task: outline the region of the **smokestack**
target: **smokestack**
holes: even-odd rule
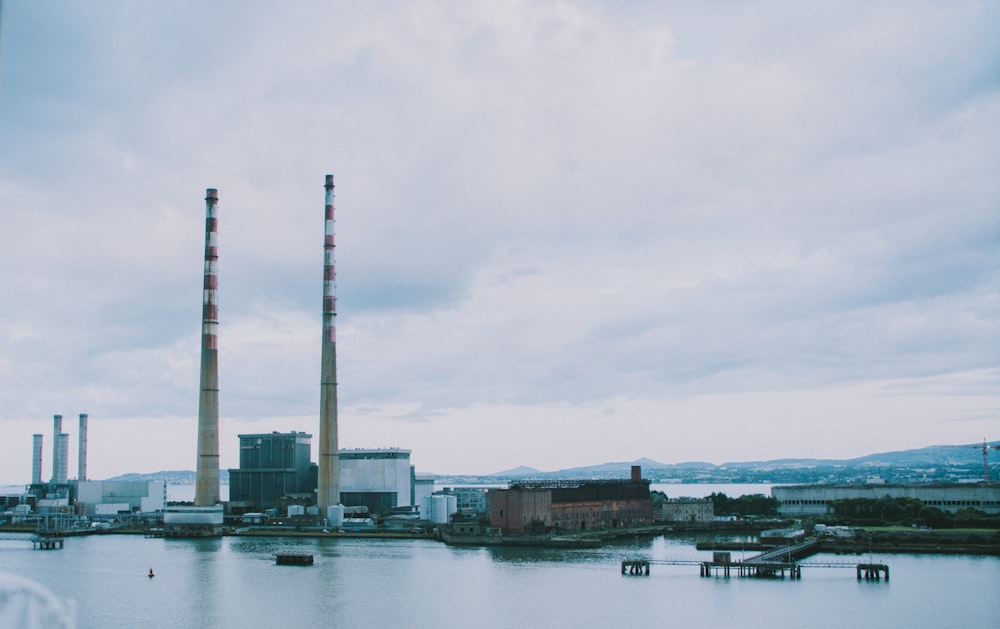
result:
[[[327,174],[325,182],[325,220],[322,335],[321,358],[321,400],[319,436],[318,488],[317,505],[321,514],[325,514],[328,507],[339,504],[340,500],[339,467],[339,456],[337,432],[336,351],[335,324],[336,313],[334,246],[334,176]]]
[[[87,432],[88,414],[79,414],[78,458],[78,481],[86,481],[87,455]]]
[[[218,387],[217,334],[218,320],[217,289],[218,235],[216,214],[218,202],[217,190],[209,187],[206,191],[206,216],[203,295],[203,321],[202,332],[196,474],[195,506],[215,506],[219,501]]]
[[[42,472],[43,438],[43,434],[33,434],[32,476],[31,483],[34,485],[41,484]]]
[[[58,468],[53,482],[59,484],[65,484],[67,481],[68,461],[69,435],[66,433],[59,433],[57,440],[57,446],[59,461]]]
[[[53,443],[52,466],[52,475],[51,482],[58,482],[59,458],[59,436],[62,432],[62,415],[57,414],[53,416]]]

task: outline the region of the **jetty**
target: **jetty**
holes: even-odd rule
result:
[[[31,541],[33,548],[37,550],[51,550],[62,549],[64,546],[64,537],[61,535],[43,535],[35,533],[29,536],[21,534],[4,534],[0,535],[0,540],[7,541]]]
[[[826,562],[804,562],[800,560],[818,553],[821,545],[817,540],[808,540],[797,544],[771,549],[740,561],[733,561],[730,551],[715,551],[711,561],[698,560],[629,558],[621,561],[621,575],[650,576],[650,565],[698,565],[701,577],[721,576],[727,578],[733,575],[762,578],[777,578],[784,579],[787,574],[790,579],[801,579],[802,567],[815,568],[828,568],[855,569],[858,581],[889,581],[889,566],[879,563]]]

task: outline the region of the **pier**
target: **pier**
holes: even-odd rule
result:
[[[62,549],[64,546],[64,540],[63,536],[34,534],[30,536],[15,534],[4,534],[0,536],[0,540],[7,541],[26,541],[30,540],[34,549],[39,550],[51,550]]]
[[[728,578],[734,574],[741,577],[772,578],[784,579],[786,575],[793,580],[801,579],[803,566],[811,568],[828,568],[855,569],[858,580],[876,582],[889,580],[889,568],[886,564],[876,563],[826,562],[804,562],[798,561],[818,552],[820,544],[815,540],[809,540],[804,542],[770,550],[739,561],[732,561],[731,553],[727,551],[715,551],[711,561],[697,560],[659,560],[636,558],[625,559],[621,563],[621,575],[650,576],[650,565],[698,565],[701,577],[719,576]]]

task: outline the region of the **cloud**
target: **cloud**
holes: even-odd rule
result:
[[[185,417],[194,414],[205,187],[220,190],[221,407],[234,421],[279,422],[312,414],[317,401],[323,174],[336,174],[340,394],[346,408],[388,408],[377,425],[410,427],[392,435],[426,445],[420,430],[466,419],[474,427],[509,410],[558,425],[556,408],[581,418],[579,440],[600,440],[599,415],[622,399],[645,409],[636,426],[667,425],[696,445],[712,438],[693,423],[673,424],[676,401],[706,395],[733,403],[752,402],[761,421],[801,390],[852,408],[870,383],[948,381],[944,397],[965,395],[967,376],[996,368],[999,151],[991,133],[1000,110],[996,8],[978,3],[794,6],[758,2],[732,7],[653,3],[296,4],[278,11],[263,3],[92,3],[85,6],[6,5],[0,77],[0,186],[4,227],[0,240],[0,375],[1,421],[26,420],[85,405],[93,417]],[[872,415],[887,435],[911,424],[901,416]],[[522,445],[497,433],[495,450],[514,452]],[[921,434],[931,438],[939,424],[926,418]],[[996,406],[976,397],[969,413]]]

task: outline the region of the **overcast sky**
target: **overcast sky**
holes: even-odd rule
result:
[[[870,452],[1000,439],[1000,4],[993,2],[210,2],[74,2],[6,0],[0,36],[0,483],[30,480],[32,433],[45,434],[43,478],[51,476],[52,414],[61,413],[70,436],[70,478],[76,475],[77,413],[90,414],[90,477],[195,467],[205,188],[219,188],[221,466],[238,466],[238,433],[301,430],[318,437],[324,174],[336,176],[340,446],[408,448],[419,473],[490,473],[524,464],[546,470],[648,457],[664,462],[859,456]]]

